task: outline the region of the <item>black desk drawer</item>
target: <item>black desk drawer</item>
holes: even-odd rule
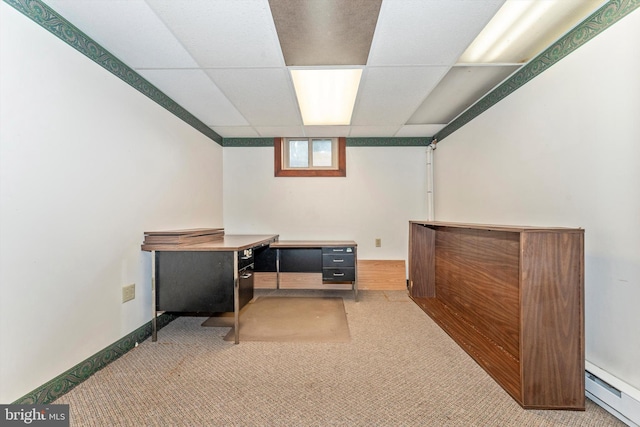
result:
[[[320,272],[322,268],[322,252],[320,248],[284,248],[280,250],[280,259],[279,266],[280,272]]]
[[[322,249],[322,253],[323,255],[330,254],[354,254],[354,247],[323,247]]]
[[[338,268],[351,267],[355,267],[355,258],[353,254],[335,254],[323,254],[323,268],[332,267]]]
[[[322,272],[323,277],[323,281],[355,281],[355,268],[324,268]]]
[[[238,269],[242,269],[247,267],[254,263],[253,247],[249,249],[247,249],[240,251],[238,251]]]

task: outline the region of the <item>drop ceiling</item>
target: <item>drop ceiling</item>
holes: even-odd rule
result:
[[[544,47],[552,42],[602,4],[602,0],[561,0],[579,12],[565,15],[557,12],[539,18],[528,35],[537,39],[537,47],[510,63],[503,58],[489,63],[461,63],[462,55],[502,6],[504,0],[128,0],[45,0],[46,4],[224,138],[256,138],[282,136],[411,137],[431,137],[484,95],[515,72]],[[303,126],[289,71],[291,67],[360,67],[363,71],[350,126]],[[561,26],[553,31],[544,25],[551,23]]]

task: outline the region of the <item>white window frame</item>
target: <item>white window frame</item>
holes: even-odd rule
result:
[[[283,138],[282,163],[282,169],[285,170],[338,170],[338,138]],[[331,141],[331,165],[327,166],[313,166],[313,141]],[[290,166],[290,141],[305,141],[309,144],[307,146],[308,166],[302,167]]]

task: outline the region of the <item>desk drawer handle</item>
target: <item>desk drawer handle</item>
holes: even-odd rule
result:
[[[344,259],[334,259],[333,262],[336,263],[340,263],[344,262]]]
[[[333,252],[344,252],[344,249],[332,249]]]
[[[247,279],[251,277],[252,275],[252,273],[245,273],[247,274],[243,274],[241,277],[241,279]]]
[[[240,258],[243,260],[247,260],[252,258],[252,256],[244,256]]]
[[[345,275],[344,273],[333,273],[333,276],[336,277],[341,277]]]

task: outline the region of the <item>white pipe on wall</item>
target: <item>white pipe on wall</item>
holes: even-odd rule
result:
[[[427,147],[427,160],[426,164],[427,168],[427,220],[431,221],[435,220],[434,189],[433,181],[434,179],[434,175],[433,164],[434,158],[433,154],[436,148],[436,139]]]

